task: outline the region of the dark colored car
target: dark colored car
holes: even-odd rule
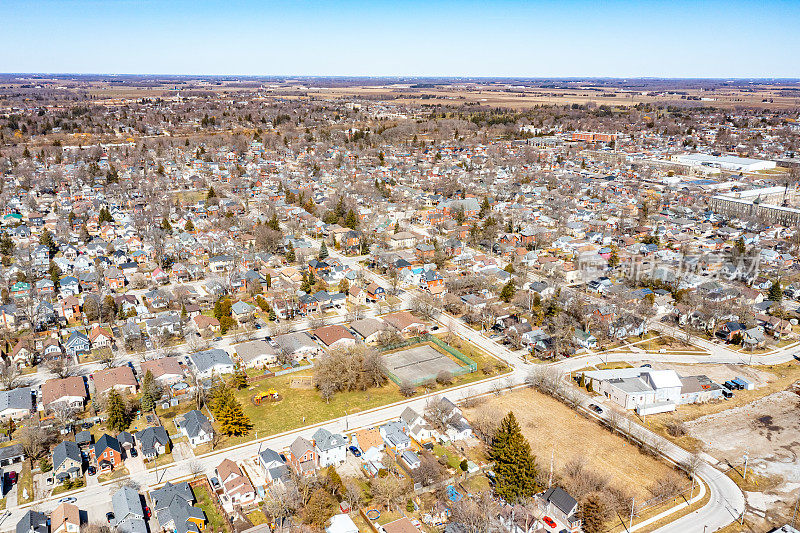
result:
[[[602,414],[603,413],[603,409],[599,406],[597,404],[591,403],[588,407],[593,411],[598,414]]]
[[[87,470],[88,475],[92,476],[96,474],[96,467],[90,465]]]
[[[9,471],[8,474],[9,480],[11,484],[16,484],[17,482],[17,472],[13,471]]]
[[[215,490],[219,490],[221,487],[219,482],[217,478],[215,477],[210,478],[210,480],[212,486]]]
[[[360,457],[361,455],[361,453],[359,449],[355,446],[351,446],[350,445],[349,450],[355,457]]]
[[[130,451],[130,455],[135,458],[138,457],[138,453],[136,449],[135,448],[131,448]]]
[[[114,520],[115,516],[113,512],[107,512],[106,515],[107,522],[110,523]]]

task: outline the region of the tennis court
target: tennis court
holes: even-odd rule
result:
[[[456,374],[463,367],[446,355],[438,351],[428,344],[422,344],[397,351],[383,356],[383,361],[388,371],[396,376],[399,381],[417,384],[436,378],[438,374],[444,371]]]

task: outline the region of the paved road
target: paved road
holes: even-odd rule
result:
[[[169,480],[184,479],[196,471],[211,472],[225,458],[239,461],[253,457],[264,448],[283,450],[298,436],[310,437],[317,428],[322,427],[334,432],[349,432],[359,428],[372,427],[388,420],[397,418],[407,406],[422,413],[429,401],[441,393],[416,398],[262,439],[195,458],[189,455],[160,470],[139,471],[134,479],[143,491]],[[726,476],[704,461],[696,472],[709,486],[711,497],[707,505],[692,514],[658,530],[662,533],[676,533],[717,530],[735,520],[744,511],[744,497],[736,485]],[[508,375],[490,378],[448,390],[445,395],[454,402],[481,394],[496,393],[505,388],[523,384],[530,370],[541,365],[526,364],[518,352],[513,352],[446,313],[441,313],[438,318],[442,324],[474,344],[504,360],[514,370]],[[553,363],[551,366],[564,373],[609,361],[747,364],[750,356],[704,341],[693,337],[692,341],[710,351],[710,355],[681,355],[646,352],[636,353],[593,353]],[[109,485],[92,485],[75,494],[79,506],[90,511],[90,518],[101,516],[110,503],[110,497],[117,487],[117,482]],[[631,431],[644,442],[656,442],[669,458],[676,462],[683,462],[689,457],[689,453],[637,424],[631,424]],[[753,357],[752,364],[772,364],[791,360],[796,348],[780,350],[772,354]],[[28,507],[9,509],[11,515],[0,524],[0,531],[10,531]],[[57,497],[34,503],[39,510],[49,511],[57,505]],[[389,280],[369,270],[365,270],[366,277],[387,287],[391,286]],[[414,296],[410,291],[401,291],[399,295],[402,303],[398,308],[409,308]],[[218,341],[217,346],[227,348],[233,344],[234,334]],[[81,365],[81,373],[86,374],[98,369],[100,364]],[[290,328],[295,331],[308,328],[308,321],[299,321]],[[173,349],[178,355],[191,352],[187,344]],[[676,335],[665,325],[656,323],[653,329]],[[347,319],[344,315],[328,319],[328,323],[342,323]],[[139,361],[139,354],[131,356],[123,355],[135,364]],[[590,401],[586,395],[583,400],[584,408]],[[367,316],[375,316],[375,309],[368,311]],[[155,355],[157,351],[151,351],[148,355]],[[341,258],[348,261],[353,258]]]

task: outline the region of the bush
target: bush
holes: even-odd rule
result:
[[[437,374],[436,378],[436,382],[441,385],[448,385],[452,384],[453,378],[452,373],[447,371],[442,371]]]
[[[409,397],[413,396],[416,392],[416,386],[412,382],[408,381],[403,381],[399,386],[400,393],[405,397]]]
[[[674,437],[680,437],[686,435],[687,429],[683,421],[676,419],[671,419],[666,425],[666,430],[668,434]]]

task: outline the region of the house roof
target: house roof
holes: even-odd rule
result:
[[[353,334],[341,325],[330,325],[318,328],[314,331],[314,335],[326,346],[330,346],[336,342],[343,339],[348,339],[355,340]]]
[[[0,414],[8,409],[16,409],[33,410],[33,399],[31,389],[30,387],[24,387],[5,391],[0,391]]]
[[[92,374],[96,392],[101,394],[115,386],[131,387],[136,388],[138,384],[132,369],[128,365],[100,370]]]
[[[411,326],[424,326],[424,322],[417,319],[408,311],[399,311],[394,313],[389,314],[384,317],[385,322],[398,330],[402,331]]]
[[[169,438],[165,429],[161,426],[154,427],[148,427],[136,433],[136,438],[141,445],[142,451],[145,455],[152,455],[156,450],[156,445],[159,444],[165,447],[169,442]]]
[[[144,518],[145,514],[142,506],[140,494],[133,488],[129,486],[123,486],[112,495],[112,501],[115,517],[118,522],[130,517]]]
[[[181,376],[183,375],[183,370],[180,365],[177,357],[166,357],[158,359],[141,362],[141,367],[142,375],[144,375],[148,370],[152,372],[153,377],[157,378],[174,375]]]
[[[50,380],[44,383],[42,387],[42,396],[44,405],[48,405],[53,402],[66,397],[81,397],[86,399],[88,396],[83,378],[80,376],[71,376],[66,378]]]
[[[236,345],[234,348],[238,357],[245,363],[249,362],[263,356],[273,356],[277,354],[276,350],[265,340],[253,340]]]
[[[121,454],[121,447],[119,442],[117,438],[107,434],[103,434],[94,444],[95,457],[99,459],[105,450],[111,449]]]
[[[564,490],[559,487],[552,487],[543,493],[542,497],[545,502],[551,503],[563,513],[569,516],[573,513],[577,505],[577,501]]]
[[[350,323],[350,328],[365,339],[376,333],[386,328],[385,323],[381,320],[374,318],[366,318],[364,319],[356,320]]]
[[[324,428],[320,428],[313,434],[312,438],[317,449],[324,452],[325,451],[340,448],[347,445],[347,439],[343,436],[336,433],[332,433]]]
[[[64,502],[57,506],[51,513],[51,525],[54,530],[64,524],[72,524],[76,526],[80,526],[80,511],[78,507],[71,503]]]
[[[71,459],[78,462],[79,465],[82,462],[82,458],[79,446],[75,442],[69,441],[62,441],[53,449],[52,458],[53,467],[56,469],[68,459]]]
[[[19,521],[16,525],[16,533],[49,533],[48,518],[45,514],[37,511],[28,510]]]
[[[354,436],[358,444],[358,446],[362,451],[366,451],[373,447],[380,447],[385,444],[380,434],[379,430],[375,428],[366,429],[360,430],[354,433]]]
[[[226,351],[218,348],[213,348],[211,349],[198,352],[189,355],[189,357],[198,372],[204,372],[218,365],[230,366],[234,365],[232,360]]]
[[[201,412],[197,410],[193,410],[184,414],[178,421],[179,424],[189,437],[196,437],[202,433],[209,433],[213,430],[211,424],[207,417]]]

